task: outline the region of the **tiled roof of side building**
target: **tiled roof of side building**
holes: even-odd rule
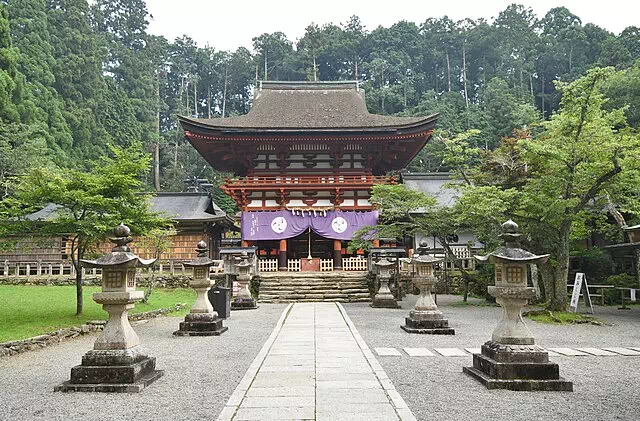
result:
[[[370,114],[366,107],[364,90],[358,87],[357,81],[340,82],[270,82],[264,81],[259,83],[255,90],[252,108],[248,114],[234,117],[207,119],[195,119],[181,116],[180,119],[187,130],[190,125],[205,129],[232,130],[301,130],[322,131],[339,130],[388,130],[407,129],[435,123],[438,117],[437,113],[426,117],[401,117]]]
[[[454,189],[444,186],[453,181],[451,173],[402,173],[401,177],[403,182],[409,189],[426,193],[437,199],[439,205],[449,207],[453,206],[459,193]]]
[[[162,213],[165,217],[172,219],[178,222],[213,222],[222,221],[232,224],[233,220],[221,209],[213,201],[208,193],[190,192],[157,192],[150,198],[151,210]],[[37,221],[42,221],[53,220],[59,207],[54,204],[48,204],[42,209],[26,216],[26,220]]]

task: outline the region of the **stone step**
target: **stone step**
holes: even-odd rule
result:
[[[263,284],[283,285],[294,284],[306,284],[310,285],[319,284],[325,284],[348,283],[365,283],[368,281],[365,279],[357,279],[352,279],[292,279],[280,280],[270,279],[268,280],[262,279],[260,283]]]
[[[361,297],[369,295],[369,291],[365,290],[360,290],[355,292],[349,291],[334,290],[320,291],[297,291],[260,291],[260,297],[274,296],[297,295],[317,295],[338,294],[350,296]]]
[[[353,285],[320,285],[316,286],[302,285],[293,285],[271,286],[260,285],[260,291],[272,290],[275,291],[298,290],[312,291],[331,290],[348,290],[369,289],[369,286],[365,284],[355,284]]]
[[[329,283],[307,284],[305,283],[301,284],[291,283],[284,284],[260,283],[260,289],[269,288],[275,289],[280,288],[302,288],[306,289],[321,288],[360,288],[368,286],[366,283],[353,283]]]
[[[321,280],[317,281],[299,280],[276,281],[274,280],[263,280],[259,283],[262,285],[324,285],[347,284],[361,284],[368,282],[365,280]]]

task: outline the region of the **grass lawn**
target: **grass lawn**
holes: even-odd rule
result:
[[[592,316],[586,316],[578,313],[568,312],[552,312],[545,310],[534,310],[525,314],[526,317],[532,320],[540,323],[555,324],[576,324],[589,323],[599,325],[601,324],[599,320]]]
[[[91,287],[85,286],[83,290],[84,304],[84,315],[75,317],[76,299],[75,286],[18,286],[0,285],[0,342],[22,339],[35,336],[61,328],[79,326],[90,320],[106,320],[108,314],[102,310],[102,306],[92,301],[92,294],[99,291],[101,287]],[[154,289],[148,304],[138,302],[131,313],[137,313],[156,309],[173,307],[176,303],[185,303],[190,307],[195,300],[195,291],[190,289],[159,289]],[[188,311],[173,313],[179,315]]]

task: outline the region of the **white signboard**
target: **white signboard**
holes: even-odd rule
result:
[[[590,295],[589,293],[587,281],[584,273],[576,273],[570,305],[570,311],[577,312],[580,294],[582,292],[583,298],[584,296],[585,307],[589,309],[591,314],[593,314],[593,307]]]
[[[582,288],[582,285],[584,277],[584,273],[576,273],[575,281],[574,282],[572,295],[570,303],[570,308],[576,312],[577,310],[579,299],[580,292]]]

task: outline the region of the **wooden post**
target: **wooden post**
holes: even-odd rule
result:
[[[37,263],[37,267],[36,272],[37,276],[41,276],[42,272],[42,264],[41,260],[38,260]]]
[[[170,269],[170,274],[173,276],[175,273],[174,267],[174,263],[173,260],[171,260],[169,261]]]
[[[4,265],[4,276],[8,276],[9,274],[9,264],[8,260],[5,260]]]
[[[278,260],[278,270],[281,271],[287,271],[287,240],[285,239],[281,239],[279,243]]]
[[[333,269],[336,270],[342,270],[342,244],[341,240],[334,239],[333,242]]]
[[[31,265],[27,263],[26,266],[26,270],[25,274],[26,276],[30,276]]]

